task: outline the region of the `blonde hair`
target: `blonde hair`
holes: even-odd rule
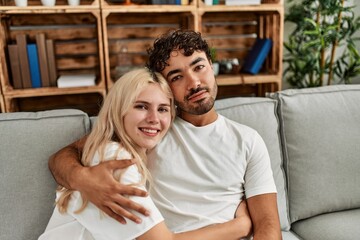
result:
[[[127,73],[117,80],[106,97],[95,124],[85,143],[81,161],[84,166],[90,166],[93,158],[97,151],[101,157],[100,162],[106,160],[103,159],[106,145],[111,141],[119,142],[132,156],[135,160],[138,168],[142,176],[142,180],[139,184],[144,183],[150,179],[150,175],[146,166],[146,155],[140,148],[128,135],[125,130],[124,123],[124,117],[135,102],[138,96],[145,88],[151,84],[158,84],[162,90],[170,100],[171,108],[171,115],[172,121],[175,117],[174,99],[171,90],[166,81],[160,73],[155,73],[146,68],[141,68]],[[61,195],[59,199],[56,203],[61,213],[66,212],[71,195],[73,191],[62,187],[59,191],[61,191]],[[89,201],[82,196],[83,204],[75,213],[80,213],[86,206]],[[115,161],[117,154],[114,154]]]

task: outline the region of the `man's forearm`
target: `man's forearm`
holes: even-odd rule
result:
[[[277,203],[277,198],[275,193],[271,193],[269,194],[265,194],[252,197],[247,200],[248,204],[249,211],[253,222],[253,232],[254,240],[278,240],[282,239],[280,223],[278,214]]]
[[[77,174],[83,167],[81,164],[81,153],[83,145],[85,141],[85,138],[82,139],[67,146],[60,150],[56,153],[51,156],[49,160],[49,168],[53,176],[58,184],[68,189],[75,189],[73,184],[77,182],[71,177],[78,175]]]

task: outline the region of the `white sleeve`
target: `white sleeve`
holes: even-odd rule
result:
[[[249,143],[249,152],[246,172],[245,177],[245,194],[247,198],[258,195],[268,193],[276,193],[276,187],[273,176],[270,159],[266,146],[263,140],[259,134],[256,131],[253,137],[253,141]]]
[[[151,212],[150,216],[146,217],[138,213],[136,214],[133,210],[133,213],[137,215],[142,219],[142,223],[139,224],[135,223],[128,219],[125,225],[118,222],[104,213],[101,212],[96,206],[91,203],[89,203],[83,211],[78,214],[73,213],[82,206],[82,199],[79,192],[73,192],[71,201],[69,203],[68,213],[72,216],[89,231],[96,240],[131,240],[143,234],[164,219],[150,197],[128,197],[133,201],[145,207]],[[122,174],[121,182],[125,181],[126,184],[133,183],[138,183],[140,176],[140,174],[135,164],[126,169]],[[139,186],[140,188],[145,190],[145,186]]]

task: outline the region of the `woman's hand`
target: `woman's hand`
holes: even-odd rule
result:
[[[244,234],[244,236],[250,236],[252,233],[252,223],[250,215],[248,209],[246,200],[245,199],[241,201],[235,213],[235,220],[237,220],[239,224],[239,226],[242,230]]]

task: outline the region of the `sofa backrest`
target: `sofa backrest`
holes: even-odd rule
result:
[[[276,113],[277,103],[275,100],[267,98],[229,98],[227,99],[217,100],[215,106],[218,112],[230,119],[253,128],[261,135],[267,147],[270,156],[274,178],[277,189],[278,204],[280,221],[282,230],[289,230],[290,228],[289,220],[286,188],[285,181],[285,176],[282,165],[283,162],[282,157],[281,147],[278,118]]]
[[[21,113],[6,113],[0,114],[0,212],[0,240],[36,240],[44,230],[52,213],[54,205],[56,184],[48,168],[48,160],[51,154],[86,134],[89,131],[90,123],[88,116],[80,110],[55,110],[35,113],[19,112]]]
[[[337,85],[333,86],[296,90],[286,90],[272,95],[278,102],[279,106],[278,111],[281,124],[281,135],[283,144],[284,162],[287,177],[290,217],[291,223],[320,214],[360,207],[360,179],[359,175],[360,165],[359,147],[360,133],[360,85]]]

